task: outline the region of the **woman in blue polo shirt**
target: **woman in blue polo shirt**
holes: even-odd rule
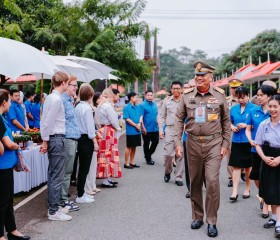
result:
[[[0,240],[4,240],[4,226],[7,234],[9,240],[22,239],[30,239],[30,236],[25,236],[17,230],[15,220],[13,206],[14,183],[13,174],[13,169],[17,162],[17,158],[16,151],[20,146],[13,142],[12,133],[5,118],[3,117],[3,113],[8,112],[11,104],[9,93],[8,90],[0,89],[0,116],[4,123],[6,131],[1,141],[3,142],[4,148],[4,154],[0,158],[0,206]]]
[[[246,122],[247,126],[246,127],[246,135],[248,139],[248,140],[252,147],[251,149],[252,169],[249,177],[252,181],[253,179],[258,189],[259,187],[259,177],[260,173],[261,159],[257,153],[255,147],[255,138],[258,127],[261,122],[267,119],[270,115],[268,109],[268,103],[270,98],[274,95],[275,91],[276,90],[272,87],[267,85],[262,85],[262,86],[258,88],[257,95],[257,99],[260,105],[255,108],[251,110]],[[262,218],[266,218],[269,216],[268,211],[266,205],[263,210]]]
[[[246,120],[252,108],[255,108],[256,106],[248,101],[249,99],[249,93],[247,87],[238,87],[236,90],[236,95],[238,99],[239,104],[235,105],[230,109],[231,129],[233,133],[232,142],[231,153],[229,161],[229,166],[233,167],[232,177],[233,175],[233,190],[230,199],[233,203],[237,200],[238,196],[238,188],[241,171],[242,167],[245,169],[246,181],[246,186],[243,194],[243,198],[245,199],[250,197],[250,182],[249,175],[252,167],[250,155],[251,146],[245,134],[246,124]]]
[[[135,164],[135,158],[136,148],[137,146],[141,146],[141,132],[142,116],[142,112],[140,106],[136,104],[138,100],[138,96],[135,92],[131,92],[127,94],[129,102],[124,108],[123,111],[123,119],[125,119],[126,123],[126,142],[125,159],[124,168],[131,169],[140,167],[139,165]]]

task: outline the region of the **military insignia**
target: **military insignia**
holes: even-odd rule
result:
[[[219,100],[213,97],[214,98],[210,98],[208,99],[208,103],[213,104],[214,103],[218,104],[219,102]]]
[[[196,67],[196,71],[199,72],[201,72],[202,66],[201,62],[200,64],[199,62]]]
[[[214,87],[214,91],[215,90],[222,94],[225,94],[225,91],[222,89],[218,87]]]
[[[218,114],[208,114],[208,121],[213,121],[218,120]]]
[[[195,88],[189,88],[184,90],[184,94],[192,92],[194,89]]]
[[[195,100],[194,96],[190,96],[189,99],[189,103],[192,104],[196,104],[196,100]]]

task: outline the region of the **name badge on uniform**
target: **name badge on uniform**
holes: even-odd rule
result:
[[[218,114],[208,114],[208,121],[214,121],[218,120]]]
[[[206,107],[203,105],[199,105],[195,110],[195,123],[205,123],[206,121]]]

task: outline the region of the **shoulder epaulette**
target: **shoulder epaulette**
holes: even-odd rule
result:
[[[184,94],[191,92],[195,89],[193,88],[189,88],[184,90]]]
[[[230,100],[231,96],[227,96],[226,99],[226,100]]]
[[[225,94],[225,91],[222,89],[218,87],[214,87],[215,90],[222,94]]]

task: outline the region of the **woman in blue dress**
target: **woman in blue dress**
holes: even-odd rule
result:
[[[14,183],[13,173],[13,169],[18,161],[16,150],[20,148],[19,145],[13,142],[12,132],[8,125],[7,121],[3,116],[4,113],[8,112],[11,104],[10,100],[10,96],[8,91],[0,88],[0,117],[3,122],[6,129],[5,133],[1,140],[4,146],[4,152],[2,156],[0,156],[0,205],[0,240],[5,240],[4,233],[4,227],[7,233],[8,239],[9,240],[23,239],[27,240],[31,238],[29,236],[25,236],[17,230],[15,221],[13,205]]]

